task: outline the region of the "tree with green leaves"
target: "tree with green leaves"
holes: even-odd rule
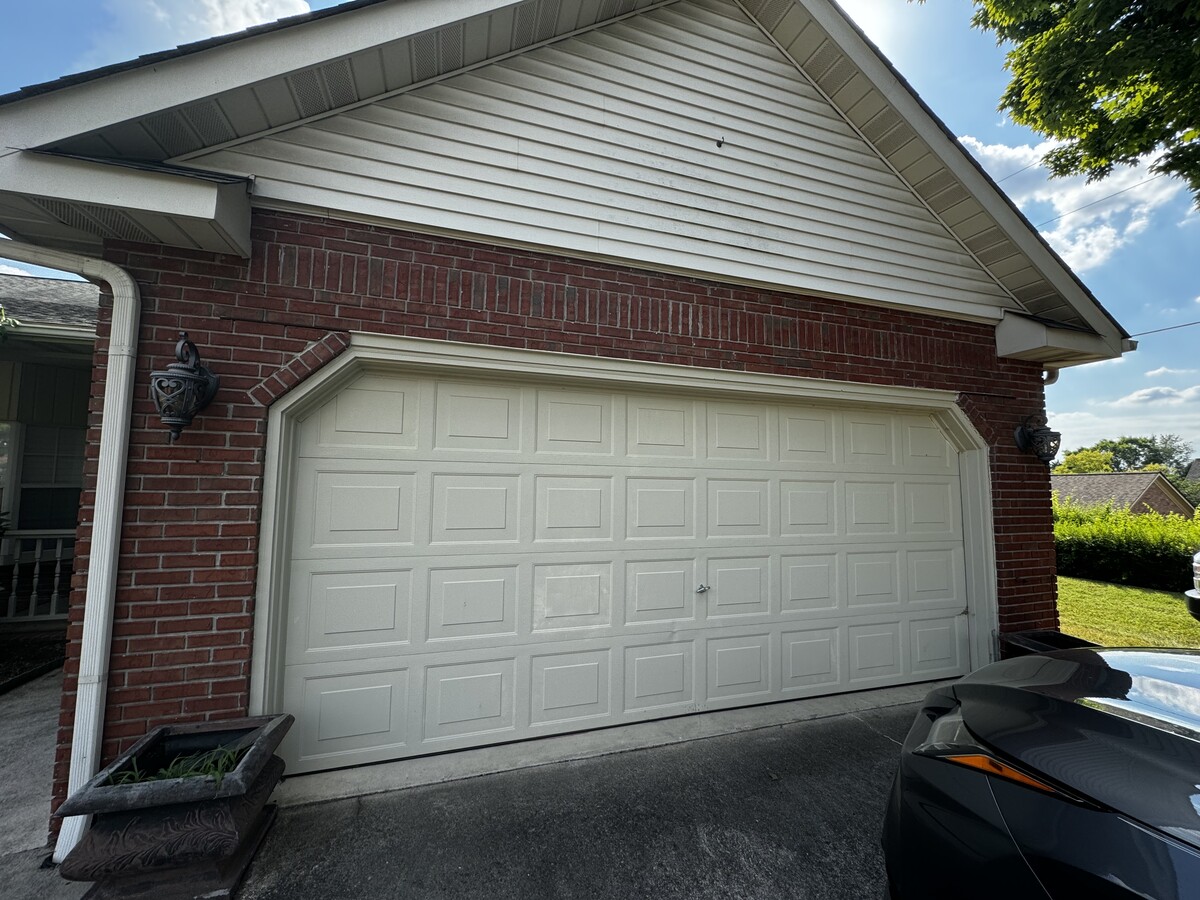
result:
[[[1151,471],[1151,466],[1161,466],[1166,471],[1181,475],[1185,473],[1193,458],[1192,445],[1175,433],[1149,436],[1123,436],[1115,440],[1102,440],[1093,445],[1091,449],[1113,454],[1113,471]]]
[[[1094,449],[1084,448],[1066,454],[1061,462],[1052,468],[1053,474],[1087,474],[1110,473],[1114,472],[1113,463],[1113,453]]]
[[[1149,159],[1151,171],[1183,178],[1200,208],[1200,0],[975,0],[974,26],[994,33],[1000,43],[1011,43],[1005,66],[1012,76],[999,105],[1017,122],[1063,143],[1049,152],[1043,161],[1056,176],[1085,174],[1090,182],[1105,178],[1115,167]]]

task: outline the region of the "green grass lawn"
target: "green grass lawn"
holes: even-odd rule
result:
[[[1146,646],[1200,648],[1200,623],[1190,616],[1181,592],[1158,591],[1064,577],[1058,577],[1060,627],[1062,631],[1105,646]]]

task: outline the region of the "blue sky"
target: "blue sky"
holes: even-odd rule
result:
[[[1082,179],[1049,179],[1036,162],[1047,147],[1038,136],[1006,120],[995,108],[1006,81],[1002,51],[991,36],[970,29],[970,0],[932,0],[920,6],[903,0],[843,0],[842,4],[936,112],[1016,202],[1128,332],[1136,334],[1200,320],[1200,220],[1181,181],[1151,177],[1143,168],[1120,171],[1105,181],[1087,186]],[[0,93],[213,35],[237,30],[280,17],[336,5],[332,0],[43,0],[15,5],[5,13],[6,27],[0,34]],[[1064,447],[1070,449],[1107,437],[1164,433],[1182,434],[1200,452],[1200,325],[1139,337],[1140,349],[1118,361],[1067,369],[1047,392],[1051,426],[1062,432]],[[0,273],[34,268],[0,260]]]

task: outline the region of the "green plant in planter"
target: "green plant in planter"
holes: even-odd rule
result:
[[[179,778],[198,777],[212,777],[219,788],[224,777],[235,769],[247,751],[247,747],[219,747],[214,749],[174,757],[169,764],[154,771],[142,771],[137,758],[132,759],[128,768],[113,774],[107,782],[112,785],[124,785]]]

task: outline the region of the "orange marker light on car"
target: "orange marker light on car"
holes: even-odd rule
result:
[[[1058,793],[1057,789],[993,758],[983,754],[962,754],[958,755],[945,755],[940,758],[952,762],[1031,787],[1050,793]]]

